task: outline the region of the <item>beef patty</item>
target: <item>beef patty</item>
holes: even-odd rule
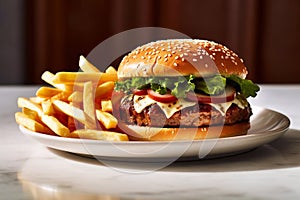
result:
[[[120,106],[120,119],[125,122],[129,124],[133,124],[141,126],[169,127],[180,127],[178,126],[195,127],[213,125],[224,124],[228,125],[244,121],[248,121],[251,115],[252,115],[252,111],[249,105],[243,109],[242,109],[235,104],[232,104],[224,116],[216,109],[208,104],[200,104],[185,108],[177,112],[169,118],[166,117],[164,113],[161,109],[157,104],[153,104],[145,108],[141,113],[137,113],[134,108],[133,101],[129,98],[124,98]]]

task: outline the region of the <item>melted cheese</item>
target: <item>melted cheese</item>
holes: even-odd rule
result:
[[[178,101],[170,103],[164,103],[158,102],[152,99],[147,95],[134,95],[133,100],[134,104],[134,108],[137,113],[141,113],[145,108],[151,105],[156,103],[163,111],[167,118],[169,118],[176,112],[187,107],[193,106],[197,103],[193,102],[186,101],[183,99],[179,99]],[[208,105],[210,105],[216,109],[224,116],[229,108],[233,103],[235,104],[242,109],[246,108],[245,107],[236,97],[234,100],[229,102],[216,104],[211,103]]]
[[[210,105],[216,109],[217,109],[224,117],[227,111],[233,103],[235,104],[242,109],[246,108],[245,107],[236,97],[233,101],[222,103],[216,104],[210,103]]]
[[[169,103],[164,103],[158,102],[150,98],[148,95],[144,95],[140,96],[138,95],[134,95],[133,101],[134,103],[134,107],[136,111],[136,112],[141,113],[143,109],[147,108],[146,107],[151,105],[155,103],[160,107],[166,116],[168,118],[169,118],[176,112],[187,107],[189,107],[194,105],[197,103],[193,102],[186,101],[183,99],[181,99],[175,102]]]
[[[156,101],[152,99],[147,95],[134,95],[133,100],[134,104],[134,108],[137,113],[141,113],[143,109],[144,109],[149,106],[155,103],[156,103]]]
[[[231,106],[232,102],[224,102],[226,103],[221,103],[215,104],[211,103],[208,105],[210,105],[220,112],[222,115],[223,116],[225,115],[230,106]]]
[[[197,103],[193,102],[186,101],[183,99],[181,99],[175,102],[169,103],[165,103],[157,102],[157,105],[163,110],[165,114],[168,119],[176,112],[187,107],[189,107],[194,105]]]

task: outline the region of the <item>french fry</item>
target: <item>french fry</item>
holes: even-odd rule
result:
[[[107,112],[112,112],[112,104],[111,100],[102,100],[101,103],[101,110]]]
[[[105,73],[112,74],[116,75],[117,73],[116,69],[114,67],[110,66],[105,70]]]
[[[95,94],[95,98],[105,98],[109,97],[114,89],[115,83],[113,81],[110,81],[103,83],[96,88]]]
[[[49,134],[53,134],[47,127],[31,118],[31,117],[21,112],[17,112],[16,114],[15,112],[15,119],[17,123],[30,130],[36,132]]]
[[[70,131],[71,132],[72,132],[77,129],[75,121],[75,119],[69,116],[68,117],[68,127]]]
[[[34,103],[39,104],[40,104],[48,98],[43,98],[35,96],[36,97],[30,97],[29,100]]]
[[[37,97],[44,98],[49,98],[62,92],[60,89],[48,87],[41,87],[37,90],[36,95]]]
[[[62,93],[58,93],[58,94],[51,97],[51,101],[60,100],[64,101],[68,101],[69,97],[72,93],[70,92],[60,92]]]
[[[18,107],[22,108],[22,112],[15,113],[16,122],[26,128],[35,132],[38,132],[66,137],[82,138],[102,140],[121,141],[128,141],[127,135],[106,130],[115,128],[118,122],[116,118],[111,114],[112,108],[111,96],[115,86],[115,82],[118,78],[116,69],[110,66],[103,73],[83,56],[80,56],[79,63],[82,72],[59,72],[55,74],[48,71],[44,71],[41,78],[50,86],[42,86],[36,92],[35,97],[25,98],[19,97],[17,101]],[[105,130],[98,130],[99,126]]]
[[[52,115],[56,112],[55,111],[53,107],[52,102],[49,98],[48,100],[42,102],[41,104],[43,113],[47,115]]]
[[[68,97],[68,101],[78,103],[82,103],[83,101],[83,93],[78,91],[75,91]]]
[[[43,115],[41,117],[42,122],[48,126],[52,131],[58,135],[63,137],[67,137],[70,133],[69,129],[65,126],[57,119],[53,116]]]
[[[47,83],[55,87],[56,87],[52,80],[54,76],[54,74],[50,73],[52,72],[46,71],[42,74],[41,79],[43,80]]]
[[[37,121],[38,119],[39,121],[39,117],[37,112],[32,110],[25,107],[22,108],[22,113],[26,115],[28,117],[32,119]]]
[[[24,107],[34,111],[38,113],[39,116],[43,114],[43,113],[42,109],[40,105],[32,102],[25,98],[21,97],[19,97],[17,102],[18,106],[18,107],[23,108],[24,108]]]
[[[84,124],[88,127],[92,126],[91,124],[93,120],[88,116],[86,115],[84,111],[74,106],[60,100],[56,100],[52,102],[55,106],[57,108],[62,112],[69,116],[73,117],[75,119]]]
[[[86,125],[86,128],[90,128],[95,129],[97,128],[95,113],[94,95],[93,87],[92,82],[89,81],[84,84],[83,97],[83,107],[84,111],[87,115],[88,117],[92,119],[91,123],[90,125]]]
[[[54,85],[60,88],[57,88],[65,92],[80,91],[82,91],[83,90],[84,82],[65,82],[67,83],[56,84]]]
[[[83,72],[87,72],[98,73],[101,71],[97,68],[91,63],[83,56],[81,54],[79,61],[79,66]]]
[[[117,126],[118,121],[117,120],[113,115],[107,112],[99,111],[101,110],[96,110],[96,115],[97,119],[101,122],[106,129],[116,128]]]
[[[129,140],[127,135],[122,133],[107,131],[98,130],[84,129],[78,129],[80,130],[76,130],[70,133],[70,136],[73,137],[87,139],[103,140],[112,141],[127,141]]]
[[[63,84],[57,84],[53,83],[52,78],[53,80],[54,74],[50,73],[52,72],[46,71],[42,74],[41,79],[43,80],[47,83],[54,87],[64,91],[70,90],[70,89],[67,85]]]
[[[94,83],[98,83],[100,84],[104,82],[111,81],[116,81],[117,79],[117,74],[100,73],[96,73],[78,72],[59,72],[55,74],[52,80],[55,84],[67,83],[84,82],[91,81]]]

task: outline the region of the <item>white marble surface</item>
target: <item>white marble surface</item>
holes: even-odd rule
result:
[[[137,164],[134,166],[123,163],[113,163],[113,167],[102,164],[96,160],[49,149],[35,141],[23,135],[14,121],[14,114],[18,109],[16,105],[17,96],[24,96],[28,97],[34,94],[36,87],[0,87],[0,119],[1,127],[0,132],[1,136],[0,145],[0,199],[8,200],[47,199],[184,199],[300,199],[300,85],[263,85],[261,91],[256,99],[251,99],[252,105],[266,107],[280,112],[288,116],[291,120],[290,130],[282,137],[270,144],[265,145],[246,153],[234,156],[216,159],[174,163],[158,171],[147,171],[142,168],[150,163]]]

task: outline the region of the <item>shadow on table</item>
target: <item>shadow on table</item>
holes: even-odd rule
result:
[[[188,161],[180,161],[165,164],[160,162],[136,162],[116,161],[108,160],[104,161],[80,156],[51,149],[50,150],[54,153],[65,158],[79,162],[88,164],[101,165],[105,165],[109,167],[127,169],[144,171],[155,170],[159,170],[165,172],[220,172],[243,171],[265,170],[285,168],[300,167],[300,130],[290,129],[281,137],[275,141],[269,144],[267,144],[253,150],[237,155],[211,159],[207,159]]]

